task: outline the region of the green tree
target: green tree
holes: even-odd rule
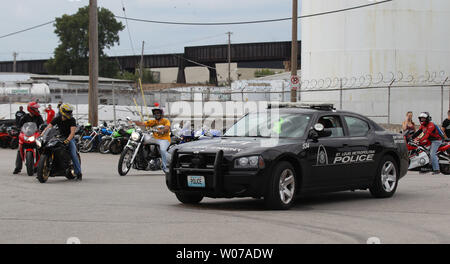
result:
[[[73,75],[88,75],[89,71],[89,34],[88,30],[89,26],[89,6],[78,9],[78,12],[72,15],[64,15],[56,19],[55,24],[55,33],[59,38],[60,42],[54,53],[54,58],[50,59],[45,65],[50,74],[67,74],[72,70]],[[116,20],[113,13],[107,9],[103,8],[98,8],[99,56],[99,75],[105,77],[114,77],[118,71],[118,67],[116,63],[107,59],[104,49],[109,49],[119,42],[119,37],[118,33],[124,29],[124,25]]]

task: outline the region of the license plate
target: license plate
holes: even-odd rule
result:
[[[206,187],[205,182],[205,177],[203,176],[188,176],[187,179],[188,183],[188,187],[197,188],[204,188]]]

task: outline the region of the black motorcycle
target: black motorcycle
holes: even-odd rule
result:
[[[152,133],[158,130],[154,129],[146,132],[143,132],[139,129],[132,133],[128,142],[121,154],[118,164],[118,172],[120,176],[125,176],[129,171],[132,167],[137,170],[148,171],[154,171],[161,170],[162,166],[162,162],[161,157],[159,146],[153,137]]]
[[[37,169],[37,178],[40,183],[45,183],[49,177],[54,177],[63,176],[70,180],[76,179],[76,177],[70,153],[69,147],[64,142],[65,138],[61,137],[57,128],[52,128],[45,131],[43,135],[37,139],[36,143],[41,154]],[[81,159],[79,154],[77,151],[78,158],[81,165]]]

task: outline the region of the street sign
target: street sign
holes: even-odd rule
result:
[[[295,75],[294,74],[291,78],[291,89],[294,90],[298,90],[300,85],[300,80],[299,76]]]

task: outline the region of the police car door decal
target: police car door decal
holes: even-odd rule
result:
[[[316,166],[324,166],[328,165],[328,155],[326,150],[324,146],[322,145],[320,145],[318,149],[317,160]]]
[[[374,162],[375,150],[369,150],[367,151],[362,151],[344,152],[336,153],[336,156],[333,162],[333,164],[348,164],[355,163],[370,162]]]

